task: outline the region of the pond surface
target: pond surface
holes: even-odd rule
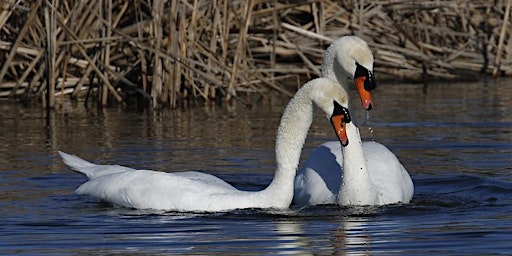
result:
[[[72,192],[87,179],[83,176],[68,169],[57,155],[58,150],[78,155],[95,163],[114,164],[171,172],[196,170],[215,174],[241,189],[256,190],[264,188],[274,176],[274,139],[279,118],[288,99],[275,97],[251,101],[253,105],[250,110],[239,104],[146,112],[113,108],[102,112],[86,111],[80,103],[68,103],[51,114],[49,121],[51,129],[46,129],[46,115],[37,108],[26,108],[14,103],[0,102],[0,253],[29,255],[106,254],[152,255],[161,254],[328,254],[465,255],[512,254],[512,79],[476,83],[432,84],[427,87],[419,84],[382,84],[374,93],[375,108],[367,115],[351,90],[353,114],[358,118],[362,134],[366,139],[379,141],[390,148],[407,168],[415,184],[415,196],[410,204],[379,207],[293,206],[288,210],[242,210],[215,214],[181,213],[126,209],[101,202],[94,198],[76,195]],[[315,118],[303,153],[303,161],[317,145],[334,138],[329,122],[321,114]]]

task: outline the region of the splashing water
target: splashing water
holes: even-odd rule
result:
[[[374,141],[374,131],[372,127],[370,126],[368,126],[368,130],[370,135],[369,139],[373,141]],[[370,112],[368,111],[366,111],[366,117],[365,124],[369,122],[370,116]]]

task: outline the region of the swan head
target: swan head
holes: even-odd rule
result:
[[[346,86],[344,83],[347,79],[354,80],[363,106],[366,110],[370,110],[373,105],[372,99],[370,91],[376,87],[375,77],[373,71],[374,57],[367,43],[357,36],[345,36],[338,39],[331,44],[325,52],[322,67],[322,75],[336,80],[344,86]]]
[[[335,81],[329,78],[318,78],[308,82],[316,87],[320,87],[312,91],[312,100],[327,116],[331,122],[337,136],[343,146],[347,146],[349,141],[346,132],[346,124],[351,122],[351,120],[348,108],[348,95],[344,89]]]

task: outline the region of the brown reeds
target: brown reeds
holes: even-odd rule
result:
[[[377,76],[395,79],[459,79],[478,78],[482,73],[496,76],[512,74],[512,35],[509,24],[511,0],[491,1],[482,0],[464,1],[457,0],[439,1],[374,0],[332,1],[313,0],[299,1],[257,0],[186,0],[176,1],[154,0],[99,0],[77,1],[53,0],[5,0],[0,3],[0,49],[2,61],[0,72],[0,97],[24,97],[41,99],[44,106],[52,108],[56,103],[55,97],[70,94],[73,98],[83,94],[103,107],[111,101],[124,102],[132,95],[155,109],[166,106],[175,107],[184,99],[192,97],[208,100],[240,98],[238,94],[250,92],[263,94],[271,89],[291,96],[293,88],[284,85],[300,86],[302,78],[308,79],[320,75],[321,58],[326,45],[342,35],[355,34],[362,37],[369,43],[375,55]]]

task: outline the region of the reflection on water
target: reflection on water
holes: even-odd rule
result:
[[[393,150],[410,173],[415,183],[415,195],[411,204],[380,207],[294,206],[285,211],[263,210],[244,210],[218,214],[180,213],[125,209],[103,203],[93,198],[74,195],[72,191],[85,181],[84,177],[67,169],[56,154],[59,149],[98,163],[118,164],[171,172],[197,170],[215,174],[241,189],[258,190],[266,186],[272,178],[274,167],[274,134],[287,99],[270,97],[259,101],[254,100],[252,110],[239,105],[196,107],[190,109],[147,112],[108,108],[102,112],[84,110],[80,104],[68,103],[50,116],[48,129],[45,115],[41,110],[22,107],[17,104],[0,103],[0,219],[0,241],[3,253],[42,254],[214,254],[275,254],[279,253],[363,255],[386,254],[414,255],[419,254],[511,254],[512,213],[512,91],[509,87],[510,80],[499,80],[488,84],[433,84],[426,87],[414,84],[382,84],[374,94],[375,108],[369,113],[362,110],[353,90],[351,103],[365,139],[379,141]],[[318,145],[333,138],[331,128],[325,117],[317,115],[304,150],[303,159]]]

